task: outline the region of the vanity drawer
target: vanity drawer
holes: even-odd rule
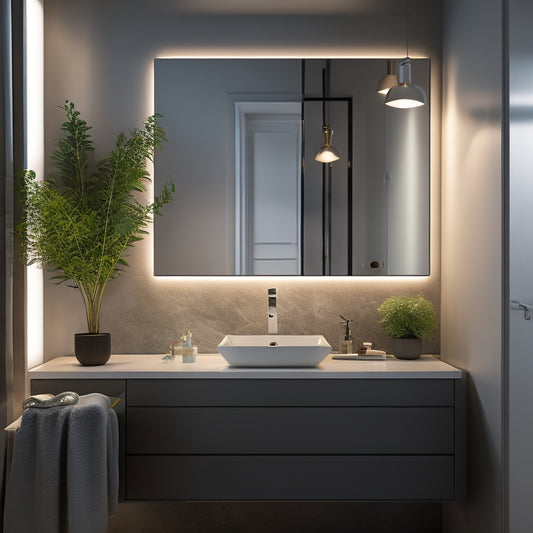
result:
[[[251,408],[130,408],[127,413],[127,454],[393,454],[454,454],[454,408],[445,407],[372,408],[365,407],[319,408],[315,407],[301,408],[269,408],[265,407]]]
[[[72,391],[80,394],[87,394],[97,392],[108,396],[117,397],[124,395],[126,388],[126,381],[117,379],[59,379],[35,379],[30,381],[31,390],[31,394],[41,394],[45,393],[56,394],[66,391]]]
[[[309,455],[305,456],[129,456],[127,460],[127,500],[400,500],[449,500],[454,498],[454,461],[452,456],[342,456]]]
[[[220,379],[128,380],[128,406],[339,406],[454,406],[454,380],[441,379],[271,379]]]

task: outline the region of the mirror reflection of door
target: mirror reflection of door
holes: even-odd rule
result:
[[[235,204],[236,236],[235,258],[236,274],[255,275],[298,275],[301,271],[300,242],[301,199],[300,186],[301,148],[301,105],[297,102],[235,102],[236,192]]]

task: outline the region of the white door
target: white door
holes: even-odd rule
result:
[[[236,271],[236,273],[251,275],[296,275],[300,273],[300,220],[301,118],[299,102],[236,102]]]

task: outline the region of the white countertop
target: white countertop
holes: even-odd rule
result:
[[[389,355],[386,360],[376,361],[355,361],[333,360],[331,353],[318,367],[308,368],[239,368],[229,367],[225,360],[219,354],[197,355],[195,363],[181,363],[181,357],[177,356],[176,361],[164,362],[161,354],[144,355],[140,354],[130,355],[113,355],[105,365],[97,366],[82,366],[74,356],[59,357],[29,370],[30,379],[182,379],[191,378],[201,379],[224,378],[238,379],[243,378],[268,379],[300,379],[304,378],[317,379],[404,379],[408,378],[431,379],[459,379],[463,376],[460,370],[427,354],[416,360],[399,360]]]

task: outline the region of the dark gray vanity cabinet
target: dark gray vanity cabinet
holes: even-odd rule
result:
[[[127,499],[230,500],[452,500],[461,495],[464,446],[462,441],[460,380],[348,379],[184,379],[180,380],[129,380],[127,391]]]
[[[125,381],[126,407],[123,430],[124,496],[126,500],[451,500],[463,498],[465,472],[464,381],[455,379],[190,379],[129,379]],[[35,380],[31,386],[38,382],[40,392],[48,380]]]

